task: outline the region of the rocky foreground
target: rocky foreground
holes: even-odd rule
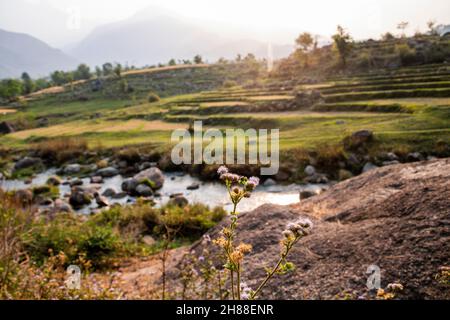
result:
[[[287,223],[296,219],[300,216],[309,217],[315,224],[313,234],[303,239],[291,253],[290,260],[297,266],[294,271],[285,275],[275,277],[264,290],[260,298],[275,299],[333,299],[342,297],[347,292],[351,298],[373,298],[376,294],[367,289],[367,268],[372,264],[381,268],[381,287],[385,287],[390,283],[401,283],[405,289],[397,297],[408,299],[431,299],[450,298],[450,288],[434,279],[441,267],[450,265],[450,159],[389,166],[376,169],[336,185],[324,193],[292,206],[265,205],[251,212],[240,214],[237,240],[253,245],[253,252],[246,257],[244,279],[253,289],[265,276],[264,266],[271,267],[277,261],[281,234]],[[226,220],[209,232],[210,238],[216,238]],[[199,256],[206,244],[204,240],[192,247]]]

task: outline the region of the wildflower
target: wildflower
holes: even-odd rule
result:
[[[294,234],[289,230],[284,230],[282,233],[282,235],[286,238],[290,238],[294,236]]]
[[[227,241],[224,237],[220,237],[220,238],[213,240],[213,243],[218,246],[223,248],[227,246]]]
[[[241,282],[240,286],[241,292],[241,299],[246,300],[248,300],[251,296],[252,290],[245,282]]]
[[[241,243],[236,249],[244,254],[247,253],[251,252],[252,248],[252,246],[248,244]]]
[[[220,166],[217,171],[217,173],[221,176],[229,172],[228,168],[225,166]]]
[[[239,175],[231,173],[225,173],[221,175],[220,178],[222,180],[229,183],[237,183],[239,181],[240,177]]]
[[[235,264],[239,264],[243,260],[244,256],[243,252],[239,251],[240,250],[235,250],[230,254],[230,258]]]
[[[258,177],[252,177],[250,178],[249,178],[246,185],[246,189],[249,191],[253,191],[259,184],[260,181]]]
[[[206,259],[205,258],[204,256],[200,256],[198,259],[198,261],[202,262]]]

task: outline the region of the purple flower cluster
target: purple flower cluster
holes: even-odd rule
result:
[[[311,220],[305,218],[301,218],[295,222],[289,223],[286,228],[287,229],[283,231],[283,235],[287,238],[289,238],[292,234],[296,237],[300,237],[305,236],[310,234],[313,227]]]

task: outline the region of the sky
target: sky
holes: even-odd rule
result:
[[[374,38],[387,31],[397,32],[396,25],[402,21],[411,22],[407,32],[411,34],[418,30],[424,31],[428,20],[434,20],[439,23],[450,24],[450,0],[311,0],[307,1],[299,0],[177,0],[0,0],[0,28],[12,31],[28,33],[41,39],[57,47],[63,47],[80,40],[97,26],[126,19],[144,10],[155,11],[167,10],[170,14],[190,18],[212,26],[217,25],[227,28],[239,35],[239,30],[243,30],[260,40],[268,40],[280,43],[293,42],[294,36],[303,31],[307,31],[324,36],[330,36],[335,30],[338,23],[350,31],[355,39]]]

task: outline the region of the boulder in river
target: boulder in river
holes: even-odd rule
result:
[[[71,207],[68,203],[61,199],[56,199],[54,202],[54,209],[59,212],[72,212],[72,208]]]
[[[80,208],[86,205],[87,205],[91,204],[92,200],[91,196],[88,192],[81,188],[76,187],[72,189],[72,192],[69,199],[69,203],[75,208]]]
[[[153,191],[151,187],[145,184],[139,184],[136,188],[136,193],[140,196],[145,197],[149,197],[153,195]]]
[[[17,170],[34,167],[43,166],[42,160],[40,158],[32,157],[24,157],[15,163],[14,169]]]
[[[81,170],[81,165],[79,164],[69,164],[64,167],[63,172],[66,174],[75,174],[80,172]]]
[[[102,196],[98,193],[96,192],[94,195],[96,202],[98,206],[99,207],[103,208],[104,207],[108,207],[110,205],[108,200],[107,198]]]
[[[304,173],[308,176],[311,176],[315,174],[316,173],[316,169],[313,166],[309,165],[304,169]]]
[[[193,183],[187,187],[187,190],[196,190],[200,188],[200,184],[198,183]]]
[[[177,196],[169,200],[168,204],[170,205],[174,205],[180,207],[184,207],[188,205],[189,203],[189,201],[185,197],[181,195],[182,196]]]
[[[126,192],[131,195],[135,194],[136,193],[136,189],[139,184],[139,182],[138,180],[133,178],[130,178],[123,181],[121,186],[122,190]]]
[[[151,187],[155,190],[162,188],[162,187],[164,183],[164,176],[160,169],[159,169],[155,167],[152,167],[143,171],[142,171],[134,176],[134,180],[135,179],[140,182],[147,179],[153,183],[153,187]]]
[[[107,188],[102,194],[103,196],[108,197],[112,197],[116,195],[117,193],[117,191],[113,188]]]
[[[112,167],[108,167],[100,169],[96,172],[96,175],[103,177],[103,178],[116,176],[117,174],[118,176],[119,172],[116,168]]]

